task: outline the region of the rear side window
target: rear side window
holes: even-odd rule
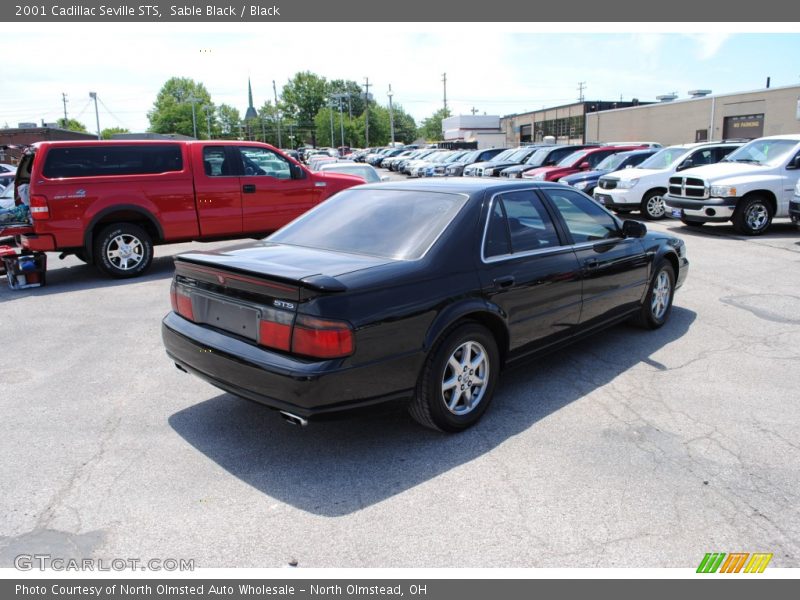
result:
[[[172,144],[147,146],[140,145],[124,146],[119,145],[109,146],[105,145],[51,148],[47,154],[43,174],[46,178],[89,177],[112,175],[131,175],[154,174],[183,170],[181,146]]]
[[[552,247],[559,245],[559,240],[553,224],[540,199],[531,191],[505,193],[495,198],[487,227],[484,251],[484,258],[527,252]]]

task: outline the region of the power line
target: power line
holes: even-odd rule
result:
[[[123,128],[130,129],[126,123],[125,123],[111,111],[99,97],[98,98],[99,102],[110,116],[112,116]]]

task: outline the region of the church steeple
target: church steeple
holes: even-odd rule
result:
[[[245,116],[245,120],[257,119],[258,117],[256,110],[254,107],[253,102],[252,88],[250,79],[248,76],[248,107]]]

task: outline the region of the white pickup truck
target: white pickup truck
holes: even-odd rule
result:
[[[744,235],[759,235],[767,231],[774,217],[788,217],[790,205],[800,174],[800,134],[763,137],[752,141],[733,152],[719,163],[690,169],[671,177],[665,201],[669,215],[681,219],[684,224],[691,226],[701,226],[708,222],[721,222],[732,221],[735,229]]]

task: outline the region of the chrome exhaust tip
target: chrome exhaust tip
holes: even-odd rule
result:
[[[307,426],[308,422],[307,420],[301,417],[286,411],[279,411],[279,413],[284,420],[290,424],[294,425],[298,425],[302,427]]]

